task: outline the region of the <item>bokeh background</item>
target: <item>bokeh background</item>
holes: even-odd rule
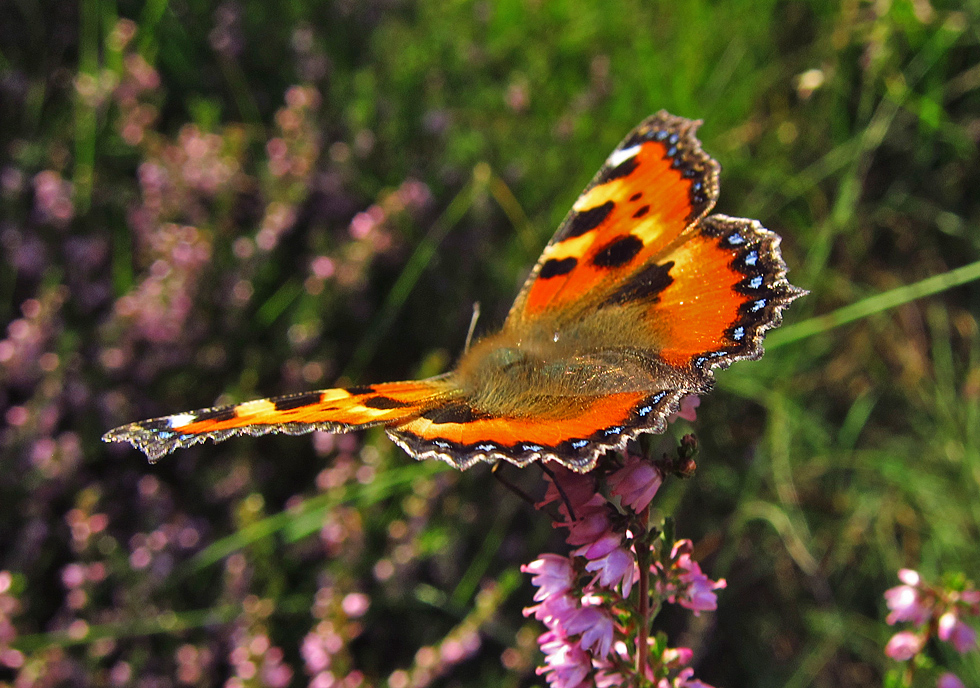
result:
[[[325,386],[410,378],[444,371],[462,348],[474,301],[482,302],[481,329],[499,325],[529,268],[572,202],[624,133],[659,108],[704,121],[699,137],[724,168],[719,212],[756,218],[781,235],[792,282],[813,292],[787,310],[787,324],[768,338],[766,358],[722,372],[692,428],[702,444],[695,478],[666,485],[656,503],[694,543],[706,572],[728,580],[717,612],[694,619],[664,613],[656,625],[696,651],[697,676],[717,686],[873,686],[887,672],[884,592],[907,565],[934,579],[959,572],[980,579],[980,342],[977,323],[980,198],[980,3],[919,0],[752,2],[341,0],[334,2],[22,0],[0,4],[0,572],[0,683],[18,685],[256,686],[339,685],[533,686],[538,624],[521,616],[533,592],[518,565],[564,547],[547,520],[477,467],[463,474],[406,457],[378,433],[237,439],[188,449],[150,466],[135,450],[98,441],[104,430],[139,418]],[[980,685],[980,662],[937,646],[929,650],[971,685]],[[541,473],[531,468],[507,476],[540,496]]]

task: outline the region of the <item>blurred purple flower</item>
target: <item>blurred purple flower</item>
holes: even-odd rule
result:
[[[711,688],[713,687],[697,679],[693,678],[694,668],[687,667],[681,671],[673,683],[672,688]]]
[[[901,622],[909,621],[917,625],[923,624],[930,618],[931,612],[930,608],[923,603],[918,589],[911,584],[906,584],[891,588],[884,593],[887,606],[891,611],[886,618],[886,622],[891,625]]]
[[[940,639],[950,643],[959,653],[964,654],[977,647],[977,633],[973,628],[962,621],[954,611],[947,611],[939,617],[937,634]]]
[[[885,654],[893,659],[900,661],[905,661],[910,659],[921,651],[924,645],[925,640],[923,636],[918,635],[910,631],[901,631],[892,636],[886,645],[885,650]]]
[[[937,688],[965,688],[965,684],[954,674],[950,672],[946,672],[941,675],[937,681]]]
[[[73,187],[71,183],[63,179],[58,171],[46,170],[35,175],[33,181],[35,196],[35,208],[42,221],[53,224],[60,227],[66,225],[74,215],[74,208],[72,202]]]

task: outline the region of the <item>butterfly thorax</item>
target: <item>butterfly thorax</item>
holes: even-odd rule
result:
[[[478,342],[464,355],[452,377],[476,412],[507,417],[544,416],[555,418],[567,417],[576,407],[589,404],[594,398],[606,395],[660,389],[668,372],[659,361],[653,348],[635,346],[636,341],[652,341],[649,325],[640,317],[625,317],[623,312],[611,318],[606,309],[577,319],[574,325],[556,323],[553,319],[541,318],[505,327],[502,331]],[[644,339],[638,338],[636,330],[646,330]]]

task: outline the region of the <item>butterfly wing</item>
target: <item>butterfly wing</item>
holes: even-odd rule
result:
[[[684,395],[708,392],[713,382],[711,368],[762,355],[762,334],[780,323],[782,309],[805,292],[789,285],[779,249],[779,237],[753,220],[708,215],[718,196],[719,164],[703,152],[694,132],[699,123],[662,112],[647,119],[624,139],[574,205],[537,263],[510,312],[502,332],[464,358],[457,370],[459,386],[468,392],[449,405],[389,428],[389,435],[415,457],[437,457],[463,469],[477,461],[506,460],[521,466],[536,460],[555,461],[581,473],[592,469],[601,453],[622,447],[640,432],[662,432]],[[532,368],[513,374],[524,352],[547,349],[553,339],[554,345]]]
[[[508,325],[546,313],[578,311],[573,307],[612,289],[654,258],[684,240],[693,226],[713,207],[717,198],[720,166],[704,152],[694,134],[699,123],[661,111],[645,120],[622,141],[579,197],[545,249],[524,285],[508,316]]]
[[[416,459],[439,458],[463,470],[478,461],[505,460],[521,466],[534,461],[556,461],[581,473],[592,469],[602,452],[623,448],[628,440],[643,432],[662,432],[683,395],[707,392],[712,383],[711,369],[744,358],[759,358],[763,333],[779,324],[783,308],[805,292],[789,285],[779,250],[779,237],[752,220],[708,215],[718,196],[719,164],[703,152],[694,132],[699,123],[662,112],[643,121],[615,150],[577,201],[544,251],[513,306],[502,331],[472,347],[452,374],[428,380],[320,391],[174,415],[127,425],[105,434],[105,441],[128,441],[155,460],[177,448],[240,434],[335,432],[384,425],[390,437]]]
[[[405,422],[432,408],[446,403],[458,393],[443,376],[420,381],[389,383],[366,386],[339,388],[283,396],[188,412],[134,423],[111,430],[102,437],[105,442],[125,441],[144,452],[152,462],[175,450],[209,440],[217,442],[238,435],[260,435],[277,432],[291,434],[301,434],[313,431],[340,432]]]

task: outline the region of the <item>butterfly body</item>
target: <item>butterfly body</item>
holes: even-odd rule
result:
[[[187,413],[127,425],[107,433],[106,441],[128,441],[155,459],[178,447],[237,434],[296,433],[320,430],[335,432],[384,425],[390,437],[416,459],[439,458],[462,470],[478,462],[504,460],[522,466],[534,461],[556,461],[576,471],[591,471],[602,452],[621,448],[640,432],[661,432],[683,396],[708,392],[713,382],[712,368],[761,356],[763,332],[780,324],[782,309],[804,292],[787,283],[777,236],[753,220],[707,214],[717,198],[719,167],[694,138],[695,122],[661,112],[642,123],[619,145],[577,201],[549,243],[516,300],[501,330],[474,343],[451,373],[427,380],[325,390]]]

